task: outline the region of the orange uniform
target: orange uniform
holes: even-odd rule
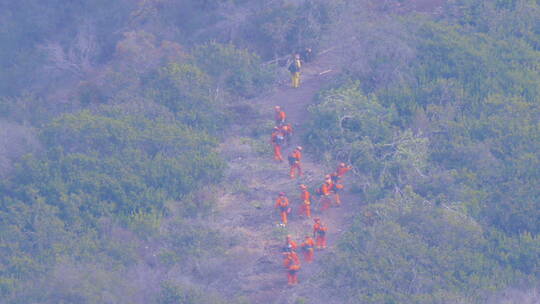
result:
[[[295,174],[296,172],[299,177],[303,175],[301,167],[301,161],[302,155],[301,151],[302,149],[301,147],[297,147],[288,157],[289,164],[290,166],[290,170],[289,174],[291,178],[295,178]]]
[[[316,247],[319,249],[325,249],[326,247],[326,237],[327,227],[324,226],[320,220],[321,219],[315,219],[315,223],[313,227],[313,232],[315,239],[316,243]]]
[[[290,285],[294,285],[298,284],[298,271],[300,270],[301,266],[300,267],[300,262],[296,253],[292,252],[287,254],[286,255],[284,262],[284,267],[285,267],[287,271],[287,277],[289,286]]]
[[[286,243],[284,248],[284,252],[293,252],[297,250],[297,244],[296,242],[292,240],[290,236],[287,236],[286,241]]]
[[[284,123],[286,118],[286,114],[285,113],[280,107],[276,106],[275,109],[275,117],[276,125],[278,125],[278,126]]]
[[[285,194],[280,194],[276,200],[276,204],[275,207],[278,208],[281,216],[281,220],[282,224],[287,225],[287,217],[289,210],[289,202],[288,198],[283,195]]]
[[[323,195],[327,196],[331,194],[330,193],[332,186],[333,185],[331,181],[327,180],[326,180],[321,187],[321,191],[322,195]]]
[[[282,125],[280,129],[282,132],[284,136],[285,142],[288,145],[290,145],[293,132],[292,125],[289,123]]]
[[[290,252],[288,252],[284,253],[285,258],[284,259],[284,267],[287,268],[292,264],[300,264],[300,260],[296,252],[292,251]]]
[[[307,218],[311,217],[311,196],[305,185],[301,185],[300,187],[301,191],[300,198],[302,202],[302,204],[300,208],[300,214],[304,214]]]
[[[301,245],[302,253],[303,251],[304,260],[309,263],[313,261],[314,257],[314,255],[315,243],[312,237],[306,236],[305,240]]]
[[[340,191],[344,188],[344,186],[338,182],[332,184],[331,190],[334,195],[334,197],[336,205],[340,206],[341,202],[339,192]]]
[[[336,175],[340,178],[342,178],[348,171],[352,169],[352,167],[350,166],[348,166],[344,163],[340,163],[336,171]]]
[[[274,159],[278,161],[283,161],[281,150],[281,146],[279,145],[273,145]]]
[[[278,161],[283,161],[283,159],[281,151],[281,144],[282,146],[284,140],[283,133],[276,127],[272,133],[271,136],[271,143],[273,147],[274,155],[274,159]]]
[[[330,179],[326,179],[326,180],[323,184],[320,189],[321,199],[321,210],[325,210],[329,208],[330,208],[331,202],[330,196],[332,187],[333,185],[332,181]]]
[[[300,260],[299,257],[295,251],[293,251],[287,254],[290,259],[295,263],[300,264]]]

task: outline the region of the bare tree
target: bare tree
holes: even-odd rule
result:
[[[91,71],[96,57],[99,50],[98,44],[96,40],[95,29],[93,25],[89,22],[85,22],[80,27],[77,34],[71,43],[66,47],[56,41],[48,42],[40,47],[44,50],[48,57],[49,63],[46,67],[46,69],[69,73],[78,77],[82,77]]]

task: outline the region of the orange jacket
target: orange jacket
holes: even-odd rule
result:
[[[345,167],[338,166],[337,170],[336,171],[337,176],[340,177],[344,176],[350,169],[351,171],[351,166]]]
[[[300,264],[300,260],[296,252],[292,251],[293,252],[288,253],[289,258],[293,260],[295,264]]]
[[[334,183],[333,185],[332,183],[331,191],[335,193],[336,193],[343,189],[344,187],[343,185],[338,183]]]
[[[300,197],[301,197],[302,202],[309,201],[310,201],[310,196],[311,196],[309,192],[306,190],[302,190]]]
[[[296,252],[292,251],[290,252],[285,253],[284,263],[284,267],[287,268],[292,265],[300,265],[300,260]]]
[[[301,245],[302,250],[308,251],[306,250],[313,249],[315,245],[315,244],[314,240],[310,237],[311,238],[307,238]]]
[[[325,182],[321,187],[321,194],[326,196],[329,195],[330,195],[330,190],[331,192],[332,186],[333,184],[330,182]]]
[[[286,254],[284,259],[283,262],[283,266],[288,269],[291,264],[293,264],[294,261],[293,260],[290,256],[291,255]]]
[[[281,127],[281,131],[285,134],[291,135],[293,132],[293,130],[291,124],[286,124]]]
[[[289,201],[287,197],[283,196],[279,196],[276,200],[275,208],[279,208],[283,210],[284,209],[286,209],[289,205]]]
[[[289,272],[293,274],[300,270],[301,268],[299,261],[297,262],[292,259],[293,258],[287,257],[284,261],[284,266]]]
[[[322,223],[315,223],[313,227],[313,232],[315,236],[318,233],[322,235],[324,235],[326,233],[327,229]]]
[[[297,250],[297,243],[294,241],[290,240],[287,242],[286,243],[287,248],[289,248],[294,251]]]
[[[275,120],[277,121],[281,121],[281,122],[285,121],[286,117],[286,115],[284,111],[282,110],[276,110],[275,113]]]
[[[296,149],[291,153],[291,157],[295,158],[299,163],[302,157],[302,153],[297,149]]]

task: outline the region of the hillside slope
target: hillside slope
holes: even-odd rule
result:
[[[228,277],[230,285],[222,292],[234,294],[238,289],[254,303],[286,303],[297,296],[308,297],[309,281],[319,270],[319,264],[324,262],[324,255],[332,251],[333,244],[359,205],[350,195],[344,195],[344,207],[330,209],[321,216],[329,228],[329,249],[324,253],[317,252],[315,262],[311,265],[304,264],[300,274],[300,285],[293,288],[287,287],[285,272],[282,267],[282,260],[280,248],[286,234],[291,234],[295,240],[301,241],[306,233],[310,233],[313,225],[312,220],[298,216],[299,198],[298,186],[302,183],[313,186],[321,184],[324,176],[336,168],[323,168],[308,150],[304,150],[303,168],[306,174],[302,178],[291,180],[288,175],[288,166],[286,162],[278,163],[273,160],[268,140],[270,128],[265,128],[261,130],[261,126],[272,126],[273,106],[278,105],[283,107],[295,131],[291,148],[284,149],[284,155],[301,142],[300,138],[304,130],[304,123],[308,116],[308,107],[315,95],[330,77],[335,75],[337,66],[332,60],[331,54],[324,54],[311,63],[305,65],[301,87],[297,89],[290,88],[288,81],[277,88],[269,95],[251,101],[253,107],[260,112],[243,121],[237,121],[221,148],[221,153],[227,158],[229,166],[226,185],[231,186],[223,190],[219,204],[219,213],[214,216],[215,224],[223,230],[238,235],[240,240],[230,252],[229,261],[234,274]],[[285,230],[277,225],[279,221],[277,212],[274,208],[274,201],[279,191],[286,192],[293,206],[292,219]]]

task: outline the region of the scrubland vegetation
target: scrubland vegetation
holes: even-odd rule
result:
[[[282,65],[267,62],[308,46],[317,51],[333,48],[326,56],[340,57],[339,75],[326,85],[309,108],[309,131],[301,135],[307,151],[331,167],[339,160],[353,165],[349,189],[364,207],[352,223],[343,223],[347,230],[323,265],[324,272],[309,284],[342,303],[496,303],[505,290],[526,294],[525,302],[536,296],[527,294],[540,283],[540,2],[529,0],[449,0],[437,14],[417,14],[407,9],[407,1],[386,1],[378,6],[369,1],[273,1],[239,0],[205,1],[188,0],[123,1],[15,1],[0,5],[0,219],[0,303],[250,303],[248,295],[236,294],[233,298],[203,284],[204,264],[223,268],[212,257],[227,254],[227,249],[238,240],[209,224],[208,217],[216,211],[216,189],[221,187],[227,164],[216,148],[226,139],[230,125],[243,123],[238,110],[250,105],[250,100],[274,88]]]

